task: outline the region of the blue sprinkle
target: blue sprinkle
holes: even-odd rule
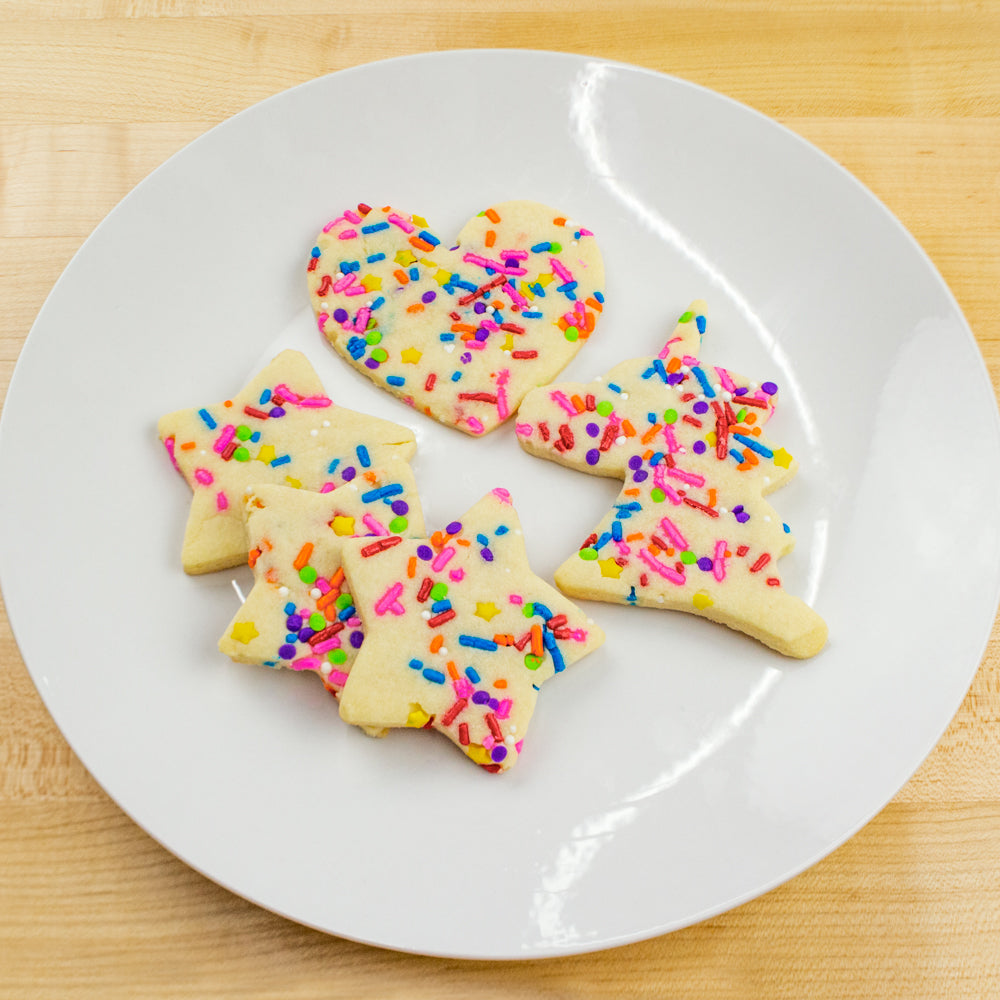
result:
[[[604,532],[593,545],[595,550],[599,550],[610,541],[612,537],[610,532]]]
[[[485,546],[489,545],[489,540],[487,536],[483,534],[477,534],[476,539],[480,545]]]
[[[652,412],[647,412],[647,419],[650,424],[655,424],[657,421],[657,415]]]
[[[520,314],[527,319],[539,319],[543,317],[543,313],[534,311],[525,311]]]
[[[636,603],[637,599],[635,587],[633,585],[630,589],[630,592],[627,598],[627,601],[632,604]]]
[[[653,361],[653,366],[656,372],[664,383],[667,383],[668,376],[662,360],[658,358]]]
[[[217,423],[208,410],[203,408],[198,411],[199,415],[210,430],[214,430],[218,426]]]
[[[664,453],[660,452],[655,452],[648,461],[651,466],[655,466],[659,464],[664,461],[665,457]]]
[[[529,287],[535,295],[543,298],[546,297],[544,289],[541,284],[537,282]]]
[[[334,474],[339,464],[340,460],[341,459],[337,458],[332,460],[328,466],[327,472],[328,476]]]
[[[432,602],[431,609],[434,614],[442,613],[446,611],[451,610],[452,606],[450,600],[445,599],[440,601]]]
[[[599,303],[603,304],[605,300],[603,293],[599,291],[594,291],[594,297]]]
[[[534,245],[530,248],[531,252],[538,253],[546,252],[551,250],[551,242],[541,242]]]
[[[342,621],[346,621],[356,614],[356,608],[353,606],[348,606],[339,612],[338,616],[338,620]]]
[[[251,434],[250,441],[253,443],[258,443],[261,438],[261,433],[258,431],[256,431]]]
[[[706,317],[703,315],[696,315],[696,325],[700,335],[704,335],[706,328]]]
[[[291,458],[288,454],[274,458],[269,464],[273,467],[277,467],[291,462]]]
[[[613,520],[611,527],[612,531],[611,532],[613,541],[618,542],[622,541],[623,533],[622,524],[620,520]]]
[[[701,386],[705,395],[710,398],[714,398],[716,394],[703,370],[699,367],[695,366],[691,370],[695,375]]]
[[[268,388],[263,391],[260,397],[259,401],[259,405],[263,405],[267,404],[270,400],[272,395],[272,391]]]
[[[383,296],[378,296],[373,302],[370,308],[373,311],[379,308],[384,304],[386,300]]]
[[[366,492],[361,497],[362,502],[369,503],[400,494],[404,491],[402,484],[391,484],[377,489]]]
[[[737,463],[744,463],[744,458],[743,454],[738,451],[734,449],[729,449],[729,456],[733,458]]]
[[[418,238],[421,239],[435,247],[440,244],[440,240],[432,234],[425,230],[421,230],[418,234]],[[386,223],[386,228],[389,226]]]
[[[295,633],[287,633],[285,637],[285,642],[290,645],[295,645],[298,641],[298,635]]]
[[[390,223],[384,221],[361,227],[362,234],[372,234],[380,231],[390,229]]]
[[[768,459],[773,458],[773,451],[765,446],[755,439],[739,433],[733,433],[733,438],[763,457]]]
[[[789,526],[783,522],[783,526],[782,524],[783,529],[786,534],[790,534],[791,530]]]
[[[397,376],[386,376],[386,384],[396,387],[400,387],[404,385],[406,380],[405,377]]]
[[[622,391],[621,387],[614,383],[608,383],[608,388],[613,391],[620,394]]]
[[[540,602],[533,602],[533,607],[534,615],[541,617],[546,621],[547,621],[553,617],[552,611],[544,604]]]
[[[371,460],[367,448],[363,445],[357,445],[356,452],[359,463],[365,468],[371,467]]]
[[[477,671],[471,665],[464,670],[467,677],[472,683],[477,684],[480,682],[481,678]]]
[[[409,661],[409,665],[412,669],[419,670],[423,668],[423,663],[418,659],[414,658]]]
[[[365,354],[367,347],[367,343],[365,339],[360,337],[354,336],[349,339],[346,346],[349,353],[354,360],[358,360]]]
[[[409,275],[410,279],[415,281],[419,279],[420,275],[419,272],[419,268],[416,266],[412,266],[409,270]]]
[[[461,371],[456,371],[452,374],[451,379],[453,382],[457,382],[461,378],[462,374]]]
[[[464,646],[492,652],[498,649],[497,643],[491,640],[483,639],[478,637],[465,635],[459,635],[459,644]]]
[[[565,669],[566,665],[564,658],[559,648],[555,644],[553,639],[553,644],[549,651],[553,661],[554,670],[555,674],[561,672]]]
[[[321,250],[318,246],[314,246],[311,251],[311,255],[313,258],[317,258],[321,256]]]
[[[445,674],[440,671],[429,668],[424,668],[422,674],[424,678],[433,683],[440,684],[444,684],[445,680]]]
[[[292,602],[288,602],[284,607],[284,611],[286,615],[290,615],[296,612],[296,605]]]
[[[476,291],[478,287],[474,284],[463,280],[459,280],[459,276],[453,275],[450,284],[468,291]]]
[[[373,254],[367,257],[366,262],[369,263],[374,263],[385,259],[385,254],[380,252],[379,253]]]
[[[340,261],[339,270],[344,274],[360,270],[360,262],[356,261]]]
[[[501,525],[496,528],[495,535],[500,536],[505,534],[510,530],[506,525]]]
[[[453,342],[455,339],[455,335],[452,333],[443,333],[439,335],[439,340],[443,342]]]

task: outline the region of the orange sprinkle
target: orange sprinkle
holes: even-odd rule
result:
[[[637,488],[631,488],[623,491],[625,495],[630,496],[637,496],[640,494],[640,490]]]
[[[293,568],[297,570],[301,570],[307,565],[314,548],[313,543],[307,542],[301,548],[293,563]]]
[[[584,329],[589,335],[595,329],[596,323],[596,318],[593,312],[585,312]]]
[[[279,582],[277,569],[273,567],[267,571],[266,577],[266,581],[273,584],[277,584]]]
[[[448,661],[447,665],[447,670],[450,677],[454,680],[459,680],[459,673],[457,667],[453,661]]]
[[[265,551],[269,552],[274,548],[273,544],[266,538],[261,540],[260,547]]]
[[[408,558],[407,571],[407,577],[411,579],[415,578],[416,567],[417,561],[415,555]]]
[[[603,308],[600,302],[590,296],[585,300],[585,304],[589,306],[597,312],[601,312]]]
[[[340,610],[336,605],[335,601],[331,601],[321,609],[324,616],[327,621],[332,623],[337,621],[339,616]]]
[[[424,311],[424,304],[420,302],[411,304],[407,308],[407,313],[416,313]]]
[[[586,406],[583,400],[578,394],[575,394],[570,397],[570,400],[576,409],[578,414],[586,411]]]
[[[622,429],[626,437],[634,437],[636,433],[635,429],[629,420],[627,418],[622,421]]]
[[[393,272],[394,276],[401,285],[405,285],[409,283],[409,276],[401,267]]]
[[[460,333],[468,332],[469,333],[475,334],[477,328],[471,324],[461,323],[453,323],[450,328],[451,332]]]
[[[470,546],[472,544],[469,540],[462,538],[456,538],[455,540],[457,544],[466,547]]]
[[[496,235],[495,231],[491,229],[487,231],[485,235],[484,242],[486,247],[493,247],[496,239]]]
[[[494,687],[500,689],[505,689],[507,686],[507,680],[502,678],[494,681],[493,684]]]
[[[233,404],[232,400],[225,400],[224,402],[224,406],[228,408],[233,406]]]
[[[489,220],[495,224],[500,223],[501,219],[497,212],[492,208],[490,208],[485,211],[485,215]]]
[[[744,422],[751,425],[756,423],[757,419],[757,415],[751,412],[746,415],[744,419]]]
[[[499,645],[506,646],[513,645],[514,641],[513,635],[509,634],[494,634],[493,641]]]
[[[651,449],[646,449],[642,455],[643,460],[647,461],[651,458],[654,453]]]
[[[558,217],[553,220],[553,224],[557,226],[564,226],[567,221],[565,217]]]
[[[191,441],[180,444],[180,448],[183,450],[190,450],[196,448],[196,442]]]
[[[409,243],[416,248],[426,252],[430,252],[434,250],[434,246],[426,241],[417,236],[411,236],[409,239]]]
[[[669,373],[675,373],[680,369],[682,362],[679,357],[673,356],[668,362],[666,366],[666,371]]]
[[[761,433],[761,427],[752,427],[749,432],[754,436],[759,437]]]
[[[444,639],[443,635],[438,634],[433,637],[430,643],[429,647],[430,653],[437,653],[443,645]]]
[[[643,539],[644,535],[640,532],[636,532],[638,533],[633,533],[626,536],[625,540],[629,542],[637,541]]]
[[[432,534],[430,539],[433,546],[436,548],[442,547],[445,541],[445,537],[439,529]]]
[[[333,590],[339,590],[345,578],[345,575],[342,567],[340,566],[329,580],[329,584]]]
[[[660,423],[656,423],[649,428],[642,436],[641,439],[642,443],[649,443],[662,429],[663,425]]]
[[[530,632],[531,634],[531,651],[534,656],[539,657],[543,656],[543,645],[542,630],[540,625],[536,623],[531,626]]]
[[[258,559],[262,553],[259,548],[253,548],[248,555],[248,566],[252,568],[255,566]]]
[[[568,321],[566,320],[564,316],[560,316],[556,324],[564,333],[569,325]]]
[[[650,552],[653,556],[657,555],[662,551],[659,546],[651,542],[648,548]]]
[[[329,606],[334,605],[334,611],[337,611],[335,603],[339,595],[338,589],[331,589],[321,596],[317,601],[316,605],[318,610],[325,613]]]

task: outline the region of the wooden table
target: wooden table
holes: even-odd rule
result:
[[[505,3],[261,0],[59,0],[0,0],[0,382],[5,390],[21,346],[46,293],[94,225],[151,169],[207,128],[273,93],[310,78],[378,58],[442,48],[534,47],[609,57],[676,74],[744,101],[813,141],[864,181],[918,238],[954,292],[978,339],[995,385],[1000,383],[1000,3],[849,0],[640,3],[627,15],[605,0]],[[588,996],[974,998],[1000,995],[1000,643],[997,628],[966,699],[937,749],[879,816],[834,854],[781,888],[728,914],[662,938],[591,956],[509,965],[434,960],[391,953],[323,936],[256,908],[200,877],[153,842],[107,798],[72,753],[41,704],[5,623],[0,624],[0,994],[4,997],[343,997]]]

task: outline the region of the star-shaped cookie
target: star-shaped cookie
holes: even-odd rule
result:
[[[167,414],[159,422],[159,434],[174,464],[192,488],[193,497],[182,549],[184,571],[196,575],[244,563],[248,552],[240,507],[244,492],[250,484],[273,483],[320,491],[348,482],[367,469],[415,454],[414,433],[408,428],[337,406],[330,400],[312,366],[301,352],[284,350],[230,400]]]
[[[350,482],[324,494],[275,485],[252,486],[243,499],[250,563],[254,573],[254,586],[219,641],[219,650],[239,662],[317,673],[332,693],[339,694],[365,636],[341,564],[341,550],[345,537],[392,538],[401,535],[423,536],[424,528],[422,510],[410,466],[398,460],[384,468],[365,470]]]
[[[454,248],[432,232],[424,219],[387,208],[349,210],[329,223],[318,236],[308,264],[308,287],[319,328],[346,360],[377,384],[424,413],[475,436],[487,433],[512,416],[527,391],[556,377],[592,333],[603,307],[604,268],[593,234],[545,205],[528,201],[510,201],[490,207],[464,225]]]
[[[341,559],[366,636],[340,697],[341,716],[348,722],[370,729],[407,727],[434,728],[448,736],[475,762],[493,771],[509,769],[518,759],[541,684],[601,644],[604,634],[570,601],[531,572],[516,512],[506,491],[494,490],[458,520],[426,539],[345,539]]]
[[[558,587],[575,597],[688,611],[741,630],[788,656],[809,658],[826,643],[827,627],[817,613],[782,588],[775,563],[795,545],[788,528],[763,497],[791,479],[798,465],[785,449],[768,440],[760,430],[774,411],[778,386],[770,382],[754,383],[721,367],[704,365],[699,357],[705,322],[705,304],[698,300],[681,316],[672,336],[659,355],[626,361],[595,382],[555,384],[532,391],[518,413],[517,434],[522,447],[531,453],[589,473],[624,478],[623,490],[611,510],[555,574]]]

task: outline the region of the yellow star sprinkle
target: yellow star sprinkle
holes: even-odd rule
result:
[[[790,453],[785,448],[779,448],[773,452],[773,460],[776,465],[782,468],[789,468],[793,459]]]
[[[422,352],[412,347],[410,347],[401,351],[401,359],[402,363],[413,364],[417,364],[420,360],[422,356]]]
[[[355,533],[355,517],[337,515],[333,519],[331,526],[336,535],[341,536],[353,536]]]
[[[475,615],[489,622],[494,617],[500,613],[500,609],[492,602],[477,602]]]
[[[408,266],[414,263],[417,259],[415,255],[409,250],[401,250],[396,253],[394,258],[395,262],[403,266]]]
[[[380,277],[373,275],[366,275],[360,282],[369,293],[373,291],[381,290],[382,280]]]
[[[268,444],[261,446],[257,455],[256,459],[268,465],[276,456],[275,446]]]
[[[245,644],[249,644],[254,638],[258,637],[259,633],[256,629],[253,622],[238,622],[234,624],[231,635],[233,640]]]
[[[453,273],[443,268],[439,268],[434,277],[437,282],[441,287],[447,284],[451,281],[452,274]]]
[[[620,577],[622,570],[622,566],[613,559],[610,558],[597,561],[600,568],[602,577],[610,577],[616,579]]]

